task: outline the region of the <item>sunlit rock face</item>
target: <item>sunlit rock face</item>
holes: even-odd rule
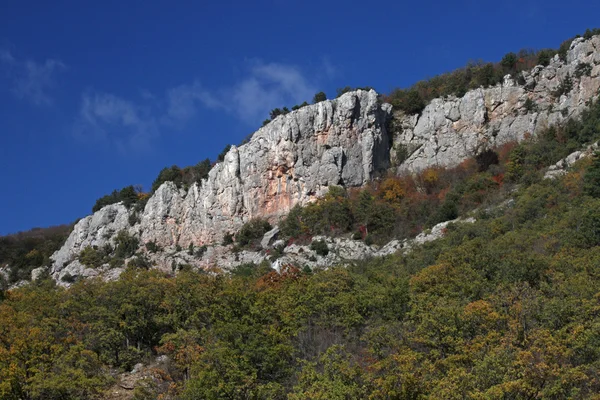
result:
[[[347,93],[338,98],[307,106],[279,117],[257,131],[248,143],[230,149],[223,161],[214,166],[205,180],[184,190],[169,182],[163,184],[153,195],[137,218],[129,218],[132,211],[119,204],[108,206],[78,222],[64,246],[53,255],[52,276],[58,279],[67,271],[85,268],[76,263],[77,255],[87,246],[113,245],[118,231],[125,230],[140,240],[141,245],[152,241],[166,251],[147,255],[156,266],[168,269],[172,263],[188,263],[203,267],[225,265],[230,266],[241,258],[218,245],[226,233],[234,233],[246,222],[255,217],[263,217],[275,222],[297,204],[304,205],[323,195],[330,186],[359,187],[394,168],[396,173],[412,173],[431,167],[453,167],[486,149],[533,136],[548,127],[578,116],[597,95],[600,88],[600,35],[587,40],[580,38],[573,41],[564,62],[556,55],[547,67],[537,66],[519,78],[506,76],[503,82],[493,87],[471,90],[462,97],[437,98],[431,101],[419,115],[394,114],[394,133],[387,130],[393,113],[391,105],[382,103],[376,92],[359,90]],[[211,246],[201,259],[186,256],[185,250],[191,243],[195,248],[206,244]],[[395,158],[400,145],[407,151],[407,158],[400,164]],[[570,79],[569,90],[556,91]],[[251,253],[250,260],[260,261],[263,257]],[[93,275],[91,270],[78,275]],[[178,245],[185,251],[176,251]]]
[[[431,167],[453,167],[484,149],[501,145],[508,142],[521,140],[546,128],[578,115],[587,107],[589,101],[597,96],[600,85],[600,35],[587,40],[574,39],[564,63],[557,54],[546,67],[538,66],[523,74],[522,85],[507,74],[503,83],[487,89],[481,88],[467,92],[462,98],[451,97],[434,99],[419,115],[398,115],[401,132],[394,137],[394,147],[405,146],[410,155],[398,168],[398,172],[416,171]],[[561,84],[569,79],[572,83],[571,88],[561,95],[556,93]]]

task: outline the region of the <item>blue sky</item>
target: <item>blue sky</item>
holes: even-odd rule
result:
[[[298,104],[322,90],[334,98],[336,87],[369,85],[385,93],[396,87],[405,87],[417,81],[464,65],[468,60],[498,60],[507,52],[527,48],[557,47],[564,40],[590,27],[599,26],[600,1],[468,1],[372,2],[332,1],[140,1],[51,1],[3,0],[0,8],[0,164],[2,175],[0,194],[0,234],[69,222],[89,214],[96,198],[129,184],[141,184],[147,189],[162,167],[192,165],[207,157],[213,160],[227,143],[237,143],[257,129],[273,107]]]

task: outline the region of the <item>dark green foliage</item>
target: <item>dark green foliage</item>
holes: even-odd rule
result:
[[[289,110],[285,107],[282,108],[284,109],[276,108],[270,111],[270,117],[269,115],[270,120],[274,120],[276,118],[281,115],[285,115],[285,114],[289,113]]]
[[[155,192],[164,182],[169,182],[169,181],[177,183],[182,181],[182,175],[181,170],[178,166],[174,165],[169,168],[165,167],[160,171],[158,177],[154,181],[152,185],[151,192]]]
[[[270,123],[271,121],[271,119],[265,119],[262,123],[262,125],[263,127]]]
[[[74,225],[63,225],[47,228],[37,228],[27,231],[5,236],[0,236],[0,266],[9,266],[9,283],[14,283],[21,280],[29,280],[33,269],[43,266],[49,266],[51,263],[50,256],[62,246],[72,229]]]
[[[139,246],[139,242],[137,238],[128,234],[127,231],[124,230],[119,232],[115,238],[115,256],[122,259],[130,257],[134,255],[137,250]]]
[[[327,97],[325,93],[323,92],[319,92],[314,95],[312,102],[314,104],[327,100]]]
[[[389,102],[396,108],[403,111],[408,114],[418,114],[424,109],[426,105],[425,101],[417,90],[405,90],[397,89],[391,93],[388,99]]]
[[[309,105],[305,100],[302,104],[293,106],[292,109],[292,111],[298,110],[304,107]]]
[[[76,276],[74,276],[67,272],[67,273],[64,274],[61,279],[64,282],[69,283],[73,283],[77,281],[78,277]]]
[[[567,94],[571,91],[573,84],[572,80],[569,74],[567,74],[563,80],[561,82],[556,90],[552,93],[554,97],[559,97],[562,95]]]
[[[263,237],[265,233],[272,229],[272,226],[265,220],[258,218],[249,221],[243,225],[235,236],[236,241],[241,247],[252,245],[256,245]]]
[[[229,245],[234,243],[234,238],[233,234],[232,234],[228,232],[228,233],[225,234],[222,241],[222,245],[225,246]]]
[[[537,61],[538,65],[547,66],[548,66],[552,58],[556,53],[556,51],[547,49],[543,49],[545,50],[540,50],[537,55]]]
[[[494,150],[488,149],[476,155],[475,160],[477,164],[479,172],[484,172],[488,170],[492,165],[497,165],[499,162],[498,155]]]
[[[149,252],[154,253],[162,251],[162,248],[155,243],[154,241],[149,241],[151,242],[147,242],[145,245],[146,248]]]
[[[206,178],[211,168],[211,163],[209,159],[205,159],[194,166],[185,167],[182,171],[178,166],[174,165],[169,168],[163,168],[152,184],[151,193],[153,193],[165,182],[171,182],[175,183],[177,187],[188,187],[195,183],[201,184],[202,180]],[[224,156],[231,146],[229,144],[218,157],[219,161],[223,160]]]
[[[585,63],[581,63],[577,65],[574,75],[575,75],[578,79],[584,76],[590,76],[592,68],[591,64]]]
[[[92,209],[92,213],[98,211],[104,206],[121,202],[126,206],[124,207],[131,208],[138,200],[138,191],[131,185],[124,188],[119,191],[115,190],[109,195],[106,195],[98,199]]]
[[[524,107],[527,113],[536,112],[537,110],[537,104],[529,98],[527,98],[524,104]]]
[[[127,264],[127,268],[139,269],[148,270],[152,267],[152,265],[146,257],[142,256],[137,256],[129,260]]]
[[[93,268],[99,268],[104,264],[110,262],[110,257],[113,251],[112,247],[108,244],[101,249],[98,249],[95,245],[94,247],[90,246],[87,247],[82,250],[79,255],[79,261],[88,267]]]
[[[405,161],[407,160],[410,155],[407,145],[400,144],[396,146],[395,151],[396,158],[395,159],[396,165],[400,165]]]
[[[311,250],[315,251],[317,254],[321,256],[325,256],[329,254],[329,248],[327,244],[324,240],[317,240],[312,242],[310,246]]]
[[[502,59],[500,63],[506,73],[513,73],[514,69],[515,70],[518,58],[516,54],[512,52],[508,52]]]
[[[584,32],[583,38],[586,40],[590,39],[592,36],[599,35],[600,33],[600,28],[595,28],[593,29],[586,29],[585,34]]]
[[[204,254],[207,250],[207,246],[206,245],[202,245],[197,248],[194,254],[196,258],[202,258]]]
[[[596,198],[600,198],[600,152],[595,152],[590,166],[587,170],[584,176],[584,192],[588,195]]]

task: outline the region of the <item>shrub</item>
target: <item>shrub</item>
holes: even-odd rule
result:
[[[537,104],[534,102],[529,98],[527,98],[523,105],[527,113],[533,112],[537,111]]]
[[[327,97],[325,93],[321,91],[315,94],[312,101],[313,103],[314,104],[327,100]]]
[[[591,165],[588,168],[584,176],[583,180],[584,184],[583,188],[585,193],[590,196],[597,198],[600,198],[600,153],[596,152],[593,156]]]
[[[146,249],[150,252],[152,253],[156,253],[157,252],[162,251],[162,248],[155,243],[154,241],[150,241],[145,244]]]
[[[488,149],[476,155],[475,159],[478,167],[478,171],[481,172],[487,171],[491,165],[496,165],[499,161],[497,153],[490,149]]]
[[[237,243],[241,246],[247,246],[254,243],[258,240],[262,239],[265,233],[272,229],[271,225],[265,220],[258,218],[249,221],[242,226],[240,230],[235,237]]]
[[[582,63],[577,65],[574,75],[578,78],[580,78],[583,76],[589,76],[591,75],[592,67],[590,64],[586,63]]]
[[[115,239],[116,248],[115,251],[115,256],[118,258],[127,258],[133,256],[139,247],[139,243],[138,239],[132,236],[126,231],[122,229],[117,235]]]
[[[555,97],[559,97],[570,92],[572,88],[573,84],[572,80],[569,74],[567,74],[563,80],[561,82],[556,90],[552,93]]]
[[[69,283],[73,283],[77,281],[78,278],[77,275],[71,275],[71,274],[67,272],[61,277],[61,281]]]
[[[139,269],[148,270],[150,269],[152,265],[151,264],[147,258],[142,256],[138,256],[133,258],[127,263],[127,268]]]
[[[549,49],[543,49],[545,50],[540,50],[537,55],[537,63],[540,65],[544,66],[548,66],[552,58],[557,53],[553,50]]]
[[[198,247],[195,252],[195,257],[200,258],[202,258],[204,254],[207,250],[207,246],[205,245],[201,245],[203,246]]]
[[[327,243],[323,240],[317,240],[312,242],[310,246],[311,250],[315,251],[318,255],[324,256],[328,255],[329,251],[329,249]]]
[[[232,234],[228,232],[224,235],[222,242],[222,245],[225,246],[232,244],[234,242],[233,238],[233,234]]]
[[[125,205],[128,209],[138,201],[140,192],[135,189],[132,185],[129,186],[125,187],[118,191],[114,190],[111,194],[103,196],[97,200],[92,209],[92,213],[98,211],[105,206],[121,202]]]
[[[396,146],[395,153],[395,161],[396,165],[400,165],[405,161],[407,160],[410,155],[409,150],[407,145],[403,144],[400,144]]]
[[[104,249],[100,250],[95,246],[89,246],[85,248],[80,252],[79,257],[80,262],[88,267],[93,268],[98,268],[100,267],[109,260],[109,256],[112,252],[112,249],[110,245],[107,245]]]

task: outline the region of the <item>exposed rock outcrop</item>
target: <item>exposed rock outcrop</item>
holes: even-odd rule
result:
[[[169,251],[150,255],[153,261],[164,268],[180,263],[223,265],[262,260],[254,253],[223,254],[218,248],[224,234],[236,232],[243,223],[255,217],[265,217],[274,222],[297,204],[304,205],[323,195],[331,185],[358,187],[386,172],[395,160],[397,149],[401,146],[408,151],[408,157],[396,168],[398,173],[418,171],[433,166],[452,167],[488,148],[519,140],[580,114],[597,95],[600,88],[600,35],[587,40],[580,38],[573,41],[564,62],[556,55],[546,67],[539,66],[517,78],[506,76],[502,84],[468,91],[462,98],[452,97],[433,99],[420,115],[395,115],[396,133],[387,132],[392,112],[391,104],[381,104],[375,91],[358,91],[347,93],[336,99],[308,106],[279,117],[256,132],[247,144],[232,147],[222,162],[215,165],[201,185],[195,184],[186,191],[169,182],[163,184],[148,201],[136,224],[129,226],[130,211],[120,204],[108,206],[78,222],[65,244],[53,257],[52,274],[57,280],[68,271],[92,274],[74,260],[86,246],[103,246],[107,243],[114,244],[114,237],[121,229],[139,238],[142,245],[151,242]],[[337,253],[388,254],[404,247],[403,242],[391,243],[380,250],[361,248],[355,242],[348,245],[340,243]],[[185,249],[190,243],[194,246],[212,245],[200,259],[176,250],[178,245]],[[294,252],[290,245],[285,252]]]
[[[433,99],[420,115],[398,116],[401,132],[394,137],[394,147],[404,146],[411,155],[397,168],[399,172],[416,171],[431,167],[452,167],[488,148],[494,147],[513,141],[519,141],[530,135],[535,135],[546,128],[577,116],[586,108],[590,100],[597,96],[600,85],[600,35],[587,40],[576,38],[572,43],[565,63],[556,55],[547,67],[538,66],[523,74],[521,86],[509,74],[504,78],[504,82],[494,87],[469,91],[461,98],[452,97]]]

